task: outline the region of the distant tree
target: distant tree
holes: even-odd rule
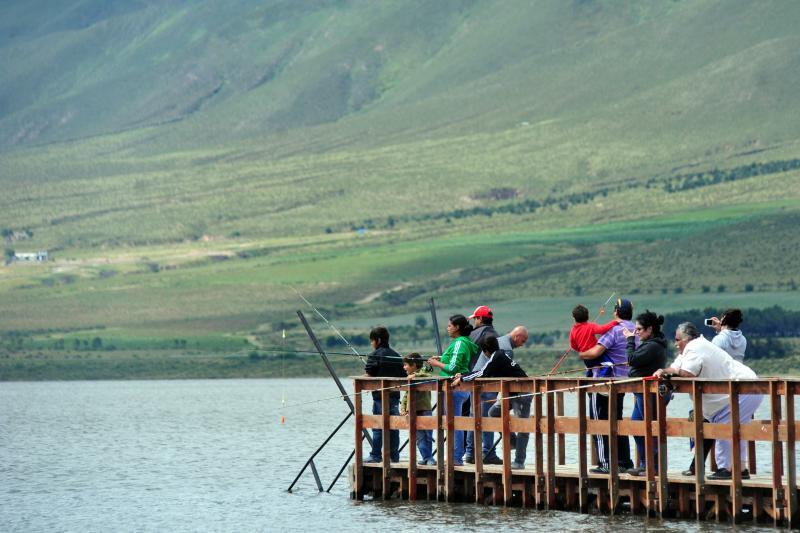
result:
[[[4,260],[6,264],[10,263],[13,259],[15,256],[15,250],[14,250],[10,248],[5,248],[4,251]]]
[[[79,350],[81,346],[81,342],[79,338],[78,340],[77,338],[73,340],[73,346],[74,350]]]
[[[424,316],[420,315],[418,315],[415,319],[415,326],[420,329],[424,328],[427,326],[427,322]]]
[[[726,286],[721,284],[717,287],[717,292],[720,293],[724,293],[726,289]]]
[[[92,346],[92,350],[98,350],[102,349],[102,339],[98,337],[95,337],[92,341],[91,348]]]
[[[705,293],[709,293],[711,289],[709,286],[702,285],[702,292]]]
[[[753,292],[754,288],[755,287],[751,284],[746,284],[745,287],[745,292]]]

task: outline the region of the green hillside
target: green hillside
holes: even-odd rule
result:
[[[433,295],[446,310],[471,310],[478,302],[515,310],[533,331],[565,330],[531,309],[616,292],[644,302],[664,302],[670,309],[699,308],[698,297],[724,307],[727,294],[742,307],[800,307],[796,286],[800,278],[800,92],[800,3],[784,1],[696,0],[624,3],[607,0],[380,2],[361,0],[181,1],[38,0],[0,3],[0,221],[7,254],[47,249],[52,259],[44,264],[11,263],[0,269],[0,358],[24,366],[25,357],[78,357],[97,337],[109,356],[239,353],[287,342],[308,347],[293,311],[304,306],[294,288],[323,308],[327,315],[358,330],[378,320],[411,325]],[[290,324],[288,342],[279,335]]]

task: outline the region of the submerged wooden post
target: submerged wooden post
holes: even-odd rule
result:
[[[390,434],[390,418],[391,414],[389,396],[389,392],[386,380],[381,380],[380,385],[381,389],[380,393],[381,397],[382,453],[382,497],[384,500],[389,498],[390,486],[390,463],[391,457]]]
[[[609,434],[608,438],[609,446],[609,476],[608,485],[611,515],[615,515],[619,501],[619,461],[617,405],[618,401],[616,390],[613,382],[609,382],[608,387],[608,424]]]
[[[656,404],[658,428],[658,508],[659,516],[662,517],[668,508],[669,493],[667,455],[667,428],[666,405],[666,398],[656,393]]]
[[[473,453],[475,468],[475,474],[474,478],[475,484],[474,488],[475,492],[475,501],[479,503],[482,502],[484,473],[483,465],[482,428],[482,417],[481,384],[473,380],[471,398],[472,402],[473,424]]]
[[[550,381],[546,379],[545,384],[548,392],[547,397],[547,509],[555,509],[555,464],[556,460],[555,453],[555,393],[550,392],[554,387]]]
[[[705,464],[704,441],[704,416],[702,402],[702,384],[696,381],[692,383],[692,400],[694,412],[694,440],[695,444],[694,448],[695,462],[695,490],[696,518],[702,519],[705,512]]]
[[[503,487],[503,497],[505,506],[510,505],[512,497],[512,486],[513,482],[511,469],[510,422],[510,390],[509,383],[504,380],[501,383],[501,396],[502,398],[501,411],[503,454],[503,471],[502,475]]]
[[[413,381],[409,378],[407,389],[407,406],[409,430],[409,465],[408,469],[409,489],[409,500],[414,501],[417,499],[417,463],[416,458],[417,436],[417,405],[415,388],[413,386]]]
[[[443,411],[446,405],[446,392],[445,388],[447,380],[438,380],[436,386],[437,407],[436,410],[436,430],[437,480],[437,500],[442,501],[446,499],[446,459],[445,436],[445,430],[443,422]]]
[[[576,387],[577,399],[578,435],[578,499],[581,513],[585,513],[589,511],[588,500],[588,487],[589,483],[588,478],[587,451],[587,423],[586,400],[586,393],[582,386],[585,382],[578,378]]]
[[[787,507],[787,520],[790,528],[796,528],[798,525],[798,510],[796,448],[795,449],[796,437],[796,427],[794,397],[795,393],[795,384],[788,381],[784,381],[785,395],[785,405],[787,433],[787,441],[786,445],[787,449],[786,460],[787,473],[786,477],[787,483],[786,497]]]
[[[643,407],[643,418],[645,425],[644,445],[646,484],[646,506],[648,514],[655,511],[655,505],[657,489],[655,479],[655,450],[653,444],[653,435],[652,426],[654,405],[650,402],[649,387],[649,381],[642,380]]]
[[[449,380],[445,381],[446,407],[446,464],[445,487],[445,500],[449,502],[454,501],[454,443],[455,439],[454,430],[454,407],[452,393],[453,389]]]
[[[558,465],[566,465],[566,440],[564,432],[558,432]],[[559,418],[564,416],[564,393],[559,391],[556,395],[556,414]]]
[[[363,427],[362,394],[362,385],[359,380],[355,380],[354,385],[354,392],[355,440],[355,445],[354,486],[351,495],[357,500],[363,500],[363,484],[364,480],[363,465],[363,436],[364,431]]]
[[[734,523],[741,521],[742,507],[742,469],[740,431],[740,419],[739,390],[738,383],[730,381],[728,385],[729,389],[731,440],[731,464],[732,478],[731,489],[732,519]]]
[[[535,500],[537,508],[542,508],[545,502],[546,480],[544,474],[544,461],[543,438],[541,429],[542,417],[542,397],[541,393],[542,387],[542,380],[538,379],[534,379],[534,411],[535,433]]]
[[[776,466],[781,463],[781,456],[783,444],[780,439],[780,400],[778,388],[778,382],[773,380],[769,383],[770,417],[772,464],[773,465],[771,478],[772,484],[772,497],[773,525],[776,526],[783,521],[784,504],[782,478],[782,470]]]

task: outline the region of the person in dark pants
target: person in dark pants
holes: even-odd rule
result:
[[[593,377],[602,378],[627,377],[627,358],[626,351],[627,341],[622,332],[623,328],[634,330],[636,326],[631,321],[633,314],[633,305],[628,299],[620,298],[616,303],[614,310],[614,318],[620,323],[598,339],[596,345],[588,350],[578,353],[581,359],[596,359],[595,366],[593,370]],[[618,465],[610,465],[609,460],[608,435],[595,435],[593,442],[596,448],[599,464],[596,468],[590,469],[591,473],[608,474],[611,467],[627,470],[633,466],[630,456],[629,440],[627,435],[621,435],[617,437]],[[590,417],[594,420],[608,420],[608,410],[609,400],[608,395],[598,392],[590,393],[589,411]],[[617,398],[616,416],[618,420],[623,418],[623,411],[624,393],[618,393]]]
[[[493,325],[493,312],[488,306],[478,306],[469,318],[474,321],[474,328],[469,337],[477,346],[484,339],[490,336],[497,337],[497,333]],[[484,464],[501,464],[502,462],[493,450],[494,436],[492,432],[483,432],[481,448],[483,455]],[[475,447],[475,436],[473,432],[466,432],[465,456],[464,461],[468,463],[474,463]],[[469,365],[470,372],[481,369],[487,364],[491,354],[487,355],[480,351],[471,358]],[[498,393],[481,393],[481,415],[486,417],[492,405],[492,400],[496,399]],[[473,416],[471,396],[466,405],[470,410],[463,415]]]
[[[388,345],[390,336],[388,329],[382,326],[371,329],[369,337],[370,343],[374,350],[368,357],[365,367],[366,374],[372,377],[406,377],[406,373],[403,367],[402,357]],[[370,455],[364,462],[382,462],[382,429],[372,429],[372,445]],[[390,462],[399,462],[399,430],[390,430]],[[390,415],[399,415],[400,395],[399,391],[389,393]],[[372,415],[382,415],[381,396],[380,391],[374,391],[372,395],[373,399]]]
[[[636,325],[635,330],[623,329],[623,334],[627,340],[627,352],[629,371],[629,376],[633,378],[638,377],[644,378],[652,375],[656,371],[665,367],[667,363],[667,342],[661,330],[665,318],[648,310],[636,317]],[[641,436],[634,436],[639,458],[639,464],[627,470],[628,474],[639,476],[644,474],[646,470],[646,455],[645,438]],[[635,405],[630,420],[640,421],[644,420],[644,393],[634,393]],[[657,420],[656,405],[656,394],[648,394],[646,400],[651,413],[653,413],[653,420]],[[653,449],[657,460],[658,453],[657,439],[653,438]],[[640,342],[637,348],[635,341],[637,336]],[[667,396],[667,403],[671,397]]]

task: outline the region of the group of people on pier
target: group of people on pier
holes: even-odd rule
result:
[[[590,322],[588,308],[579,304],[571,311],[574,323],[569,336],[570,347],[585,364],[587,377],[611,379],[656,377],[662,380],[671,376],[724,380],[733,379],[757,379],[756,373],[743,363],[747,342],[739,327],[743,319],[740,309],[730,309],[705,321],[717,333],[711,341],[705,339],[694,324],[687,322],[678,325],[674,339],[677,356],[668,366],[668,342],[662,330],[664,317],[648,310],[634,317],[632,301],[621,297],[614,303],[613,320],[603,325]],[[425,358],[417,352],[402,357],[389,346],[389,330],[381,326],[371,329],[370,340],[373,350],[366,362],[366,374],[373,377],[431,377],[436,370],[439,377],[451,379],[454,386],[480,378],[528,377],[514,357],[514,350],[528,342],[528,331],[520,325],[501,337],[493,326],[494,315],[491,308],[481,305],[468,318],[458,313],[449,318],[446,331],[452,340],[442,355]],[[644,475],[646,459],[645,437],[634,436],[640,463],[634,465],[627,436],[617,436],[618,464],[610,465],[608,435],[594,435],[592,440],[599,463],[589,472],[608,474],[611,468],[633,475]],[[484,431],[477,452],[474,432],[456,431],[453,444],[455,465],[475,462],[475,453],[482,453],[483,464],[503,464],[496,452],[493,433]],[[728,479],[732,478],[731,441],[705,440],[702,447],[706,456],[714,446],[717,469],[708,479]],[[729,397],[724,394],[702,394],[703,419],[713,423],[729,423],[731,415]],[[414,405],[418,416],[432,415],[430,392],[408,391],[401,402],[399,391],[389,393],[389,406],[393,415],[407,414],[408,394],[416,394]],[[419,465],[435,465],[432,430],[417,430]],[[588,415],[595,420],[609,420],[609,397],[601,392],[591,392]],[[528,433],[512,434],[511,448],[515,451],[511,469],[525,468]],[[513,392],[507,404],[517,417],[530,417],[532,395]],[[762,395],[739,395],[739,422],[749,421],[761,403]],[[502,403],[495,392],[481,392],[480,403],[482,416],[497,417],[501,415]],[[646,401],[650,412],[655,413],[655,394],[635,393],[631,420],[643,421]],[[455,389],[451,394],[456,416],[471,416],[470,392]],[[366,462],[382,462],[382,429],[373,429],[372,448]],[[390,461],[399,462],[399,430],[390,430]],[[615,404],[617,420],[623,417],[625,393],[618,393]],[[381,392],[373,392],[372,414],[381,414]],[[693,462],[683,475],[695,475]],[[746,446],[740,446],[743,465]],[[741,477],[748,478],[750,473],[744,469]],[[652,453],[659,453],[655,444]]]

